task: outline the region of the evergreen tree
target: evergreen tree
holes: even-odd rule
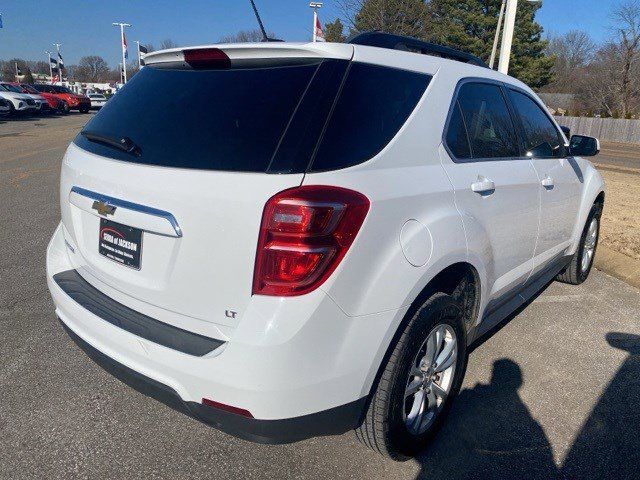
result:
[[[375,30],[420,38],[424,38],[427,32],[428,15],[426,3],[422,0],[364,0],[361,7],[355,15],[353,23],[356,31],[361,32]]]
[[[338,17],[335,21],[326,23],[325,26],[325,38],[327,42],[343,42],[347,39],[344,34],[344,27],[342,23]]]
[[[426,36],[429,40],[474,54],[488,61],[491,51],[498,18],[501,0],[431,0],[428,5],[430,17],[430,30]],[[545,56],[546,41],[541,38],[543,29],[535,20],[535,13],[540,7],[540,3],[520,2],[517,10],[509,73],[534,88],[538,88],[550,82],[552,77],[553,58]]]
[[[27,66],[27,70],[25,75],[23,79],[22,78],[22,83],[33,84],[34,82],[34,78],[30,69]]]

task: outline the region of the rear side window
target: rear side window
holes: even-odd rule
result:
[[[531,157],[538,158],[547,158],[562,157],[566,156],[564,142],[559,132],[552,122],[537,103],[528,96],[518,91],[509,90],[510,98],[515,109],[522,124],[526,154]]]
[[[471,152],[471,158],[478,159],[519,157],[518,137],[505,100],[500,87],[494,84],[476,83],[469,82],[462,85],[459,90],[457,99],[468,137]],[[465,131],[458,128],[456,135],[451,140],[455,140],[457,144],[462,144],[464,140],[457,138]],[[451,132],[447,131],[447,146],[455,153],[449,137]],[[451,128],[454,117],[450,123]]]
[[[399,69],[353,62],[332,114],[312,165],[311,171],[335,170],[359,164],[375,156],[388,144],[405,122],[426,90],[431,76]]]

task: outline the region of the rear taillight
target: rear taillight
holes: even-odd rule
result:
[[[230,68],[231,62],[226,53],[219,49],[215,48],[200,48],[198,49],[189,49],[183,51],[185,62],[195,69],[207,69]]]
[[[303,186],[280,192],[267,201],[264,209],[258,243],[252,293],[261,295],[288,296],[301,295],[312,291],[324,282],[336,268],[353,242],[368,212],[370,203],[367,197],[360,193],[339,187],[325,186]]]

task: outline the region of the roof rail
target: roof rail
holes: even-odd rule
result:
[[[448,47],[423,41],[415,38],[376,31],[370,31],[357,34],[347,42],[351,44],[372,46],[376,47],[414,52],[429,55],[450,59],[483,67],[489,68],[487,64],[477,56]]]

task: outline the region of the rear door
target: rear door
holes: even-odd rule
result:
[[[517,118],[522,128],[525,153],[531,160],[538,178],[541,201],[540,229],[535,254],[535,270],[543,267],[549,261],[557,257],[571,242],[571,238],[579,206],[581,186],[583,180],[581,171],[576,161],[568,157],[568,152],[563,135],[540,104],[524,91],[509,88],[509,97],[516,113]]]
[[[500,84],[475,80],[463,82],[459,85],[445,132],[444,146],[447,152],[441,155],[443,165],[454,187],[456,203],[462,215],[469,245],[484,258],[490,285],[490,300],[496,300],[523,282],[532,270],[532,261],[538,229],[539,203],[539,183],[534,168],[528,159],[520,157],[519,140]]]
[[[61,202],[63,222],[81,275],[120,302],[147,315],[206,335],[214,331],[213,324],[235,327],[250,301],[256,248],[263,208],[268,199],[276,193],[301,184],[313,148],[348,65],[348,59],[317,57],[296,59],[290,53],[285,62],[272,58],[236,67],[209,65],[191,68],[182,61],[170,67],[147,65],[88,123],[70,147],[64,159],[61,178]],[[243,57],[260,54],[244,50]]]

